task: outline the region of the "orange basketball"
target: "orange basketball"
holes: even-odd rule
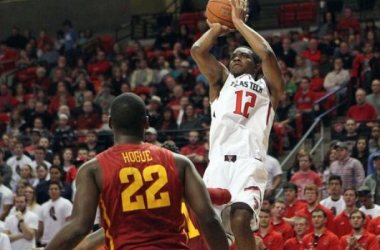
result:
[[[232,21],[231,11],[232,11],[231,5],[229,1],[230,0],[210,0],[207,5],[206,13],[207,19],[208,19],[210,23],[219,23],[228,27],[232,29],[236,29]]]

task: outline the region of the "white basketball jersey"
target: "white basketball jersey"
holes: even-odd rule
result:
[[[209,156],[210,160],[228,155],[235,155],[243,157],[253,157],[264,162],[266,156],[270,131],[273,123],[274,113],[271,103],[269,90],[264,79],[254,80],[252,76],[247,73],[235,78],[232,74],[229,74],[227,79],[218,96],[211,105],[211,109],[212,121],[210,131],[210,147]]]

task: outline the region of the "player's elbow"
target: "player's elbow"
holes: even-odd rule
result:
[[[204,52],[205,54],[205,52],[199,44],[194,44],[191,48],[190,53],[193,58],[197,58],[201,56]]]
[[[75,230],[75,235],[80,236],[81,236],[85,237],[92,229],[92,227],[93,223],[84,222],[78,219],[74,220],[69,221],[72,222],[73,225],[72,226],[73,230]]]

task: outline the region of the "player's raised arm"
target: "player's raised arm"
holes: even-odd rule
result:
[[[60,230],[44,250],[63,250],[72,249],[79,244],[84,237],[91,231],[95,217],[101,189],[101,181],[99,177],[100,166],[97,160],[93,159],[85,163],[78,171],[76,184],[77,186],[77,190],[75,198],[73,210],[70,221],[66,223],[64,227]]]
[[[281,96],[285,93],[285,83],[280,69],[278,63],[277,59],[270,45],[262,36],[247,25],[246,25],[244,21],[246,17],[247,9],[247,0],[230,0],[232,8],[232,19],[235,26],[238,32],[240,32],[245,39],[253,50],[259,57],[262,61],[262,66],[263,72],[269,86],[271,93],[271,98],[272,104],[274,109],[276,109]]]
[[[196,215],[208,244],[211,250],[229,250],[228,242],[224,231],[211,205],[210,197],[202,180],[191,161],[185,157],[177,154],[174,154],[176,164],[184,183],[184,197],[186,202]]]
[[[214,101],[214,100],[219,94],[222,84],[228,76],[228,70],[222,63],[218,62],[216,58],[210,53],[210,51],[216,41],[218,37],[229,32],[229,28],[220,24],[216,23],[212,24],[209,23],[210,29],[199,38],[193,45],[191,49],[191,56],[195,61],[200,71],[207,79],[209,83],[210,89],[210,101]]]

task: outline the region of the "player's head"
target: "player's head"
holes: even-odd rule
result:
[[[144,130],[148,128],[148,119],[146,115],[146,109],[145,104],[141,98],[137,95],[132,93],[123,93],[114,99],[111,105],[111,109],[109,121],[109,126],[113,129],[115,133],[128,136],[135,136],[143,138]]]
[[[350,221],[350,225],[351,225],[353,229],[358,230],[359,230],[363,227],[365,220],[365,214],[361,211],[358,209],[356,209],[350,213],[349,217]]]
[[[246,73],[253,75],[256,67],[255,59],[255,55],[253,51],[249,47],[241,46],[237,48],[236,48],[231,56],[230,61],[229,67],[231,74],[232,74],[236,77]]]

